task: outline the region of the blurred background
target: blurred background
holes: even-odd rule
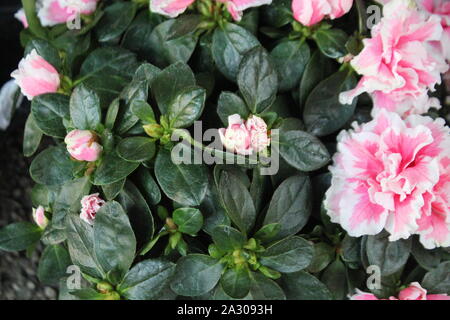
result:
[[[16,221],[30,221],[32,209],[29,194],[32,184],[28,171],[30,161],[22,155],[22,148],[23,130],[30,106],[28,100],[24,99],[17,110],[13,113],[9,126],[5,129],[0,127],[0,227]],[[57,292],[55,288],[40,285],[36,276],[40,247],[36,251],[28,258],[25,252],[17,253],[7,253],[0,250],[0,300],[25,299],[39,300],[56,298]],[[1,46],[0,89],[10,78],[10,73],[16,68],[23,54],[23,50],[20,45],[19,34],[22,29],[21,23],[14,18],[14,13],[21,8],[21,0],[0,0],[0,40]],[[0,112],[4,102],[0,100]]]

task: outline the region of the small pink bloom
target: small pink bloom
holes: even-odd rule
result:
[[[351,236],[374,235],[385,229],[390,233],[390,240],[406,239],[413,234],[419,234],[422,244],[427,248],[450,245],[450,199],[449,195],[450,159],[450,128],[446,126],[444,119],[433,119],[414,114],[403,121],[396,113],[381,110],[373,120],[360,126],[354,124],[354,130],[340,132],[338,139],[338,151],[334,157],[334,163],[330,168],[332,175],[332,184],[326,194],[325,206],[332,221],[340,224]]]
[[[270,144],[270,138],[268,137],[267,126],[264,120],[257,116],[251,116],[246,123],[246,129],[250,132],[251,142],[252,149],[257,152],[259,152],[267,148]]]
[[[419,283],[415,282],[408,285],[410,286],[404,289],[399,292],[398,297],[389,297],[388,301],[389,300],[450,300],[450,297],[445,294],[431,294],[427,295],[427,290],[421,287]],[[386,300],[388,299],[379,299],[374,295],[370,293],[366,293],[356,289],[356,294],[350,297],[351,300]]]
[[[53,93],[58,90],[60,83],[60,78],[56,69],[39,55],[34,48],[28,55],[19,62],[18,69],[11,73],[11,77],[14,78],[17,84],[21,89],[22,93],[30,100],[32,100],[34,96],[40,95],[46,93]]]
[[[249,8],[254,7],[259,7],[259,6],[271,4],[272,0],[217,0],[217,1],[226,3],[227,5],[227,9],[235,21],[240,21],[242,17],[243,13],[243,11]]]
[[[155,13],[156,13],[172,18],[174,18],[183,13],[195,0],[150,0],[150,10]]]
[[[105,201],[99,197],[99,193],[89,195],[85,196],[81,199],[81,203],[82,207],[81,209],[80,218],[86,222],[92,225],[95,219],[95,215],[99,210],[105,203]]]
[[[442,29],[439,18],[435,16],[427,17],[407,1],[401,0],[392,0],[383,7],[384,18],[372,29],[372,38],[364,40],[364,48],[361,53],[352,60],[351,64],[362,77],[355,89],[341,93],[340,98],[341,103],[348,104],[357,96],[364,92],[371,94],[374,102],[373,114],[382,109],[396,112],[403,116],[427,112],[430,107],[439,107],[439,102],[435,99],[428,98],[428,90],[434,90],[435,85],[441,82],[441,74],[447,71],[448,67],[441,53],[433,46],[433,42],[442,39]]]
[[[244,155],[250,155],[253,151],[251,143],[251,137],[250,133],[246,127],[244,122],[238,114],[235,114],[228,117],[228,128],[223,128],[219,129],[219,133],[222,143],[225,147],[229,151]]]
[[[25,12],[23,8],[22,8],[16,12],[14,16],[14,17],[22,23],[24,28],[28,28],[28,23],[26,17]]]
[[[42,229],[45,229],[49,222],[46,216],[45,215],[45,211],[43,207],[42,206],[38,206],[37,210],[33,208],[33,219],[38,226]]]
[[[90,162],[95,161],[100,157],[103,147],[97,142],[97,136],[92,132],[88,130],[80,130],[76,129],[68,133],[65,138],[65,142],[67,146],[67,149],[71,156],[77,160],[82,161],[86,161]]]
[[[81,14],[88,15],[93,13],[96,9],[98,0],[42,0],[40,5],[38,8],[38,16],[42,25],[45,26],[52,26],[74,20],[77,15]]]
[[[331,19],[335,19],[340,17],[347,13],[351,8],[354,0],[292,0],[292,8],[293,14],[295,19],[301,23],[306,26],[311,26],[316,24],[323,20],[326,16]]]

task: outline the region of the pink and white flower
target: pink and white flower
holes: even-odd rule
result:
[[[68,133],[65,138],[65,142],[67,146],[67,149],[71,156],[77,160],[81,161],[85,161],[92,162],[97,160],[100,156],[102,152],[103,148],[97,141],[98,139],[97,135],[91,131],[87,130],[81,130],[75,129]]]
[[[88,15],[92,14],[96,9],[98,0],[43,0],[38,3],[38,16],[42,25],[45,26],[52,26],[74,20],[78,14]]]
[[[25,12],[23,8],[19,9],[14,15],[14,17],[22,23],[24,28],[28,28],[28,23],[26,17]]]
[[[189,6],[195,2],[195,0],[150,0],[150,10],[155,13],[156,13],[172,18],[174,18],[183,13]],[[263,5],[270,4],[273,0],[215,0],[218,2],[225,3],[228,11],[232,17],[236,21],[240,21],[242,17],[243,11],[249,8],[253,7],[257,7]]]
[[[390,297],[389,300],[450,300],[450,296],[446,294],[427,294],[427,290],[421,287],[421,285],[417,282],[412,282],[408,287],[404,289],[399,292],[398,297]],[[378,299],[374,294],[368,293],[363,292],[359,290],[356,290],[356,294],[350,297],[351,300],[388,300],[386,299]]]
[[[28,55],[19,62],[18,69],[11,73],[11,77],[15,79],[15,81],[20,88],[23,94],[31,101],[34,97],[46,93],[52,93],[57,92],[60,84],[60,77],[57,70],[49,63],[37,53],[34,48]]]
[[[80,218],[86,222],[92,225],[94,222],[96,214],[105,203],[105,201],[99,197],[99,193],[89,195],[85,196],[81,199],[81,203],[82,207],[81,209]]]
[[[47,226],[49,222],[46,216],[45,215],[45,211],[43,207],[44,206],[38,206],[38,208],[34,209],[33,207],[33,211],[32,213],[33,219],[38,226],[42,229],[45,229]]]
[[[445,247],[450,246],[450,130],[443,119],[432,120],[428,117],[412,115],[403,120],[395,113],[382,110],[376,116],[374,120],[362,125],[353,124],[354,130],[344,131],[339,134],[337,147],[338,151],[334,157],[334,163],[330,168],[332,175],[332,184],[326,194],[325,206],[332,221],[341,225],[351,236],[374,235],[385,229],[390,233],[390,240],[406,239],[413,234],[419,234],[421,243],[429,249],[441,246]]]
[[[354,98],[364,92],[371,94],[374,102],[373,114],[382,109],[396,112],[403,116],[427,112],[430,107],[439,107],[439,101],[428,98],[428,90],[434,90],[435,85],[441,82],[441,74],[447,71],[448,67],[441,52],[434,47],[433,42],[441,40],[442,34],[441,20],[436,16],[429,17],[405,0],[392,0],[383,7],[384,18],[372,29],[372,38],[364,40],[364,48],[361,53],[352,60],[351,64],[358,73],[362,75],[357,87],[340,95],[340,102],[344,104],[350,104]]]
[[[251,146],[254,151],[260,152],[267,148],[270,144],[270,139],[268,135],[267,125],[263,119],[257,116],[253,115],[246,122],[246,129],[250,132]]]
[[[292,0],[292,9],[295,20],[296,20],[306,26],[311,26],[317,24],[325,18],[336,19],[342,16],[348,12],[351,8],[353,4],[353,0]]]
[[[221,141],[227,150],[243,155],[250,155],[253,151],[251,143],[251,136],[249,131],[245,125],[243,120],[239,114],[235,114],[228,117],[228,127],[218,129]]]

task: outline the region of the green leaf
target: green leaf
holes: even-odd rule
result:
[[[46,247],[43,253],[39,262],[38,270],[37,274],[40,281],[45,284],[50,285],[54,285],[58,284],[59,280],[66,275],[67,268],[71,263],[69,254],[65,248],[59,245],[53,245]]]
[[[6,226],[0,229],[0,249],[6,251],[20,251],[25,249],[39,241],[42,231],[37,225],[27,222],[18,222]]]
[[[198,87],[188,87],[178,94],[174,99],[169,105],[167,112],[170,128],[185,128],[191,126],[200,116],[203,110],[206,97],[206,93],[205,89]]]
[[[331,300],[332,296],[330,292],[326,286],[315,277],[304,271],[300,271],[295,273],[284,274],[281,278],[281,285],[286,295],[288,300]]]
[[[72,262],[76,265],[79,266],[82,272],[90,276],[98,279],[102,279],[105,277],[105,273],[102,267],[98,261],[94,251],[94,232],[92,226],[82,220],[76,215],[71,214],[67,216],[66,222],[67,228],[66,226],[68,248]]]
[[[341,244],[342,250],[342,258],[345,262],[352,263],[360,263],[361,257],[360,252],[361,254],[361,239],[359,238],[352,237],[347,234],[344,238]]]
[[[116,121],[119,112],[120,104],[120,99],[116,97],[111,103],[108,108],[105,119],[105,128],[112,130]]]
[[[29,157],[33,155],[37,150],[41,141],[43,133],[39,128],[32,114],[30,113],[26,121],[25,125],[23,143],[23,150],[24,156]]]
[[[156,178],[164,193],[171,199],[184,206],[199,206],[205,196],[208,183],[208,173],[206,167],[202,165],[188,164],[176,164],[172,162],[171,154],[168,150],[160,149],[155,162],[155,172]]]
[[[336,260],[327,267],[322,275],[321,280],[328,288],[336,300],[342,300],[351,292],[348,292],[347,279],[346,270],[345,266],[340,259]]]
[[[60,138],[64,138],[66,134],[66,129],[63,124],[63,118],[69,118],[69,98],[64,95],[56,93],[49,93],[37,96],[32,100],[31,107],[31,111],[36,122],[36,124],[43,133],[50,136]]]
[[[274,66],[271,61],[269,55],[265,49],[259,46],[248,51],[244,56],[241,62],[237,78],[239,89],[250,110],[254,113],[260,113],[272,105],[275,99],[278,88],[278,76]]]
[[[217,67],[225,77],[232,81],[236,80],[241,61],[245,53],[251,49],[259,45],[259,41],[248,31],[246,29],[231,23],[225,23],[223,27],[216,28],[213,35],[213,40],[211,50],[212,50],[213,58]]]
[[[117,147],[117,154],[123,159],[127,161],[134,162],[141,162],[152,159],[154,155],[155,151],[155,144],[153,140],[149,138],[145,137],[129,137],[121,140]]]
[[[107,300],[108,295],[106,294],[101,293],[92,288],[82,288],[84,289],[74,290],[76,291],[71,291],[70,294],[80,299],[81,300]]]
[[[261,240],[263,242],[268,242],[274,240],[276,236],[277,236],[281,229],[281,225],[278,223],[273,223],[265,225],[262,228],[255,233],[254,238]]]
[[[94,226],[94,250],[98,260],[103,269],[107,272],[113,271],[123,275],[127,272],[133,262],[136,250],[136,240],[128,218],[119,203],[113,201],[107,203],[100,208],[96,215]]]
[[[137,173],[137,178],[139,185],[142,189],[143,195],[147,201],[152,205],[157,205],[161,200],[161,192],[156,182],[150,173],[148,169],[140,167]]]
[[[225,293],[231,297],[238,299],[242,299],[250,292],[251,281],[248,268],[242,268],[234,269],[227,269],[221,278],[220,282],[221,286]]]
[[[114,200],[122,190],[124,186],[126,179],[123,179],[116,182],[102,186],[102,189],[106,199],[109,201]]]
[[[211,236],[214,242],[221,250],[226,251],[233,251],[237,249],[241,249],[245,244],[247,240],[246,236],[239,231],[234,228],[230,226],[222,225],[217,225],[213,230]]]
[[[171,31],[172,27],[178,24],[178,19],[172,19],[163,22],[154,28],[148,40],[150,44],[148,48],[150,51],[151,62],[158,66],[162,67],[177,62],[187,63],[196,48],[198,38],[195,33],[189,33],[175,39],[171,39]]]
[[[343,31],[339,29],[330,29],[322,28],[317,30],[313,36],[321,52],[326,56],[330,58],[335,59],[345,56],[347,54],[346,43],[348,39],[348,35]]]
[[[308,176],[295,175],[285,180],[276,190],[269,205],[266,216],[264,220],[264,225],[276,223],[280,224],[280,229],[275,238],[278,239],[298,233],[306,224],[311,213],[312,205],[311,201],[312,191],[310,180]]]
[[[155,79],[152,84],[152,89],[160,111],[163,115],[170,109],[170,105],[177,95],[183,91],[187,87],[195,86],[195,76],[187,64],[179,62],[174,64],[173,64],[162,71]]]
[[[160,259],[152,259],[143,261],[135,265],[125,276],[123,280],[118,287],[118,290],[122,296],[130,300],[155,300],[160,296],[168,285],[175,271],[175,264],[171,262]]]
[[[333,62],[329,59],[322,55],[320,51],[316,51],[312,56],[307,65],[303,74],[302,78],[300,82],[299,91],[299,103],[300,107],[303,107],[309,95],[314,88],[323,80],[329,76],[333,73]]]
[[[178,260],[174,277],[170,288],[176,293],[183,296],[198,296],[206,293],[213,289],[219,281],[224,266],[217,260],[209,256],[198,254],[193,254],[183,257]]]
[[[51,245],[55,245],[59,244],[67,239],[65,228],[63,229],[55,228],[51,222],[45,229],[41,238],[41,240],[44,244],[49,246]]]
[[[69,213],[78,214],[81,208],[81,202],[82,197],[89,194],[91,187],[91,185],[88,177],[82,177],[77,179],[67,181],[59,190],[54,201],[53,206],[52,226],[60,229],[64,229],[65,225],[65,218]]]
[[[429,291],[429,293],[440,294],[450,294],[450,260],[442,263],[436,268],[428,272],[421,283],[423,287]]]
[[[344,91],[350,90],[356,86],[356,78],[346,70],[344,70],[334,74],[328,78],[320,82],[311,93],[306,101],[305,107],[303,112],[303,116],[308,132],[317,136],[324,136],[332,133],[340,129],[350,120],[354,113],[358,99],[353,100],[352,104],[348,105],[339,104],[339,94]]]
[[[308,267],[308,271],[313,273],[317,273],[321,271],[327,267],[332,261],[335,257],[335,249],[329,245],[323,242],[318,243],[314,244],[314,255],[312,261]]]
[[[262,6],[261,9],[262,15],[261,20],[271,26],[276,28],[280,28],[284,26],[293,21],[292,12],[291,5],[292,7],[292,1],[288,0],[279,0],[277,1],[273,1],[271,5],[267,6]]]
[[[137,117],[145,124],[149,124],[156,123],[155,116],[153,110],[149,104],[145,101],[139,100],[133,100],[130,107],[131,108],[131,112]]]
[[[131,2],[117,2],[105,8],[104,13],[102,17],[98,23],[95,30],[99,42],[106,42],[111,41],[119,37],[127,28],[132,21],[135,15],[136,11],[136,5]]]
[[[30,167],[30,174],[33,180],[38,183],[51,186],[60,185],[73,178],[73,171],[75,164],[71,160],[69,155],[63,146],[51,146],[43,151],[35,157]]]
[[[313,171],[323,167],[329,162],[330,156],[326,148],[319,139],[305,132],[293,130],[286,132],[280,132],[279,143],[280,154],[285,161],[296,169],[306,172]]]
[[[389,276],[400,270],[406,263],[409,257],[411,249],[411,239],[405,240],[389,241],[387,231],[374,236],[368,236],[367,241],[366,250],[369,264],[379,266],[381,270],[381,274],[384,276]]]
[[[310,58],[310,50],[307,43],[296,40],[291,40],[289,41],[284,41],[280,43],[270,52],[270,56],[278,73],[279,85],[279,91],[287,91],[291,90],[298,85],[304,70]]]
[[[194,32],[202,21],[202,16],[195,14],[186,14],[188,15],[183,15],[176,19],[176,23],[172,24],[168,32],[167,38],[169,41],[175,39],[188,35]]]
[[[101,122],[101,116],[100,101],[98,96],[95,91],[83,84],[81,84],[75,88],[71,96],[70,101],[70,116],[72,121],[74,125],[77,129],[86,130],[96,130],[98,126]]]
[[[274,281],[259,273],[252,272],[250,275],[251,279],[251,283],[250,294],[254,300],[286,300],[286,297],[279,285]]]
[[[101,163],[96,170],[93,176],[93,181],[92,179],[94,185],[107,185],[121,180],[125,178],[133,172],[139,165],[139,163],[126,161],[119,157],[115,151],[104,155]]]
[[[442,251],[438,249],[434,249],[432,250],[424,248],[422,244],[416,239],[413,241],[411,253],[419,265],[425,269],[429,271],[435,268],[440,264],[442,257]]]
[[[122,206],[129,218],[136,237],[139,244],[147,243],[153,237],[154,231],[154,220],[150,209],[145,199],[137,187],[129,180],[127,180],[124,187],[121,191],[117,200]]]
[[[310,263],[313,257],[314,251],[313,245],[308,241],[302,238],[295,236],[278,241],[268,247],[264,252],[259,255],[259,262],[263,265],[284,273],[289,273],[299,271],[306,268]]]
[[[177,208],[173,213],[173,219],[178,228],[176,229],[180,232],[191,235],[196,235],[198,231],[200,231],[203,225],[203,217],[199,209],[191,208]]]
[[[245,103],[241,97],[231,92],[227,92],[225,91],[220,94],[217,107],[217,112],[223,124],[227,127],[228,125],[228,116],[235,114],[239,114],[243,119],[247,119],[249,115],[249,111]]]
[[[248,190],[236,176],[226,171],[222,171],[220,178],[219,187],[218,187],[223,206],[225,209],[228,215],[235,225],[246,235],[253,227],[256,219],[256,211],[250,194]]]
[[[214,232],[216,226],[221,225],[225,225],[229,226],[231,222],[224,209],[220,203],[220,198],[215,184],[211,179],[204,199],[200,206],[200,209],[204,217],[204,222],[203,229],[207,234],[212,235]]]

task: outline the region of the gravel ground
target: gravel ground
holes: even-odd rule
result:
[[[16,113],[10,126],[6,132],[0,131],[0,227],[18,221],[30,221],[31,217],[31,203],[29,195],[33,184],[28,172],[30,161],[23,156],[22,151],[23,128],[28,110],[26,107],[22,107]],[[40,253],[42,248],[38,247],[31,257],[27,257],[25,252],[15,253],[17,252],[9,253],[0,251],[0,300],[11,300],[15,299],[30,300],[36,300],[55,299],[57,295],[56,289],[51,287],[41,285],[36,275]]]

